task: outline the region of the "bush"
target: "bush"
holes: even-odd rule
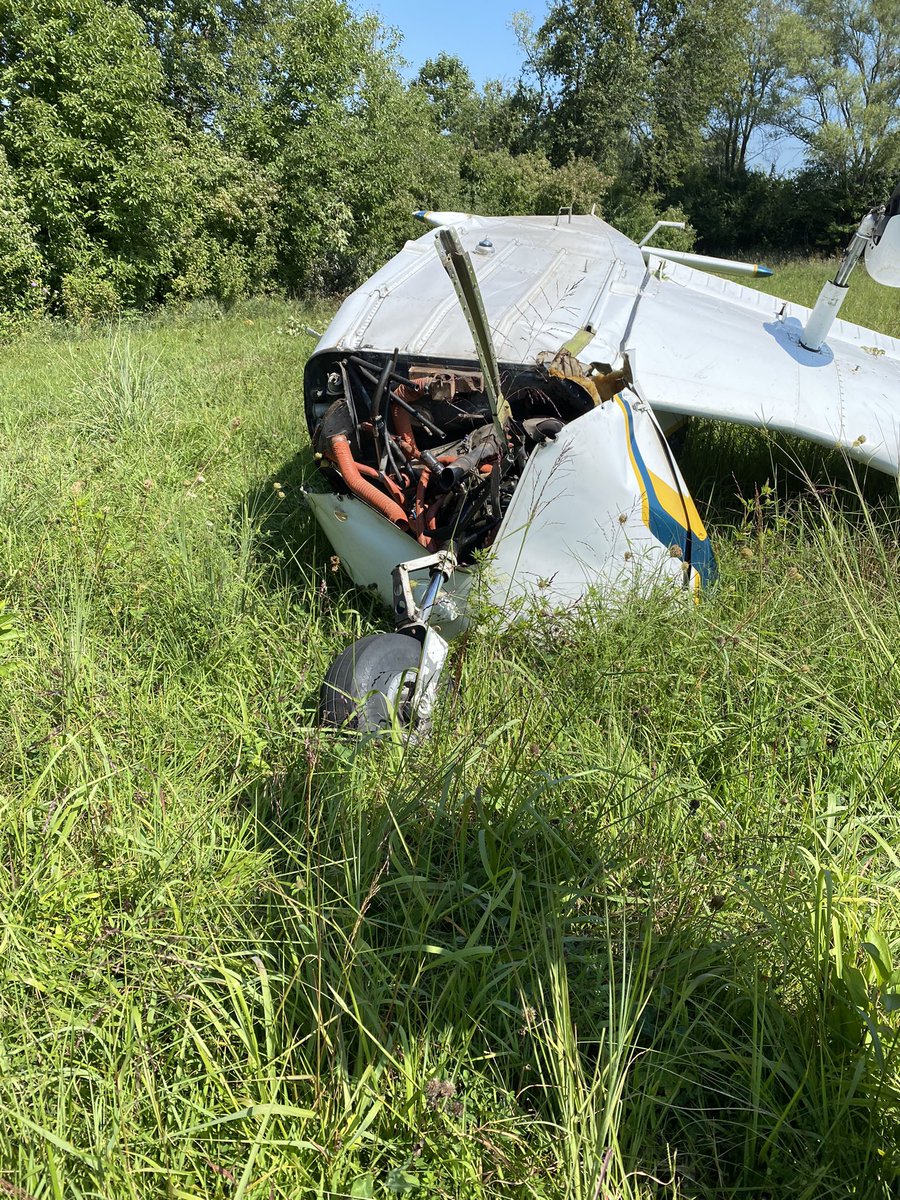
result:
[[[591,160],[576,158],[555,169],[544,154],[535,152],[513,155],[506,150],[472,150],[464,153],[460,168],[460,201],[465,210],[491,215],[555,214],[563,207],[572,206],[575,212],[601,211],[610,183],[609,178]]]
[[[0,147],[0,314],[3,324],[9,326],[26,315],[33,314],[42,308],[45,296],[43,282],[44,266],[35,241],[34,231],[28,220],[27,208],[20,194],[5,154]]]
[[[270,288],[276,265],[276,204],[278,190],[267,169],[240,156],[228,153],[212,135],[203,133],[184,140],[180,146],[177,171],[178,210],[176,220],[177,229],[170,259],[171,281],[167,284],[166,295],[177,300],[214,298],[228,305],[247,295],[258,294]]]
[[[114,317],[121,309],[121,298],[115,284],[100,266],[87,266],[63,276],[60,289],[62,304],[67,316],[76,321],[87,322],[93,319],[108,319]]]
[[[48,280],[64,300],[69,295],[80,311],[108,310],[119,302],[142,305],[155,298],[171,235],[171,192],[168,148],[174,124],[159,99],[163,87],[158,54],[147,44],[139,19],[125,7],[109,5],[99,0],[38,0],[26,5],[0,0],[5,52],[0,58],[0,94],[6,101],[0,136],[22,193],[29,197],[30,213],[46,257]]]
[[[611,187],[608,202],[608,221],[633,240],[638,241],[644,237],[658,220],[689,221],[689,215],[680,205],[669,203],[657,192],[650,190],[639,190],[627,175],[622,175]],[[683,231],[668,229],[660,232],[653,240],[654,244],[670,248],[691,251],[694,247],[696,233],[689,222]]]

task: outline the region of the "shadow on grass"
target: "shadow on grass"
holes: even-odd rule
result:
[[[326,578],[330,549],[302,496],[305,483],[316,475],[316,466],[311,447],[304,445],[297,453],[249,491],[236,515],[246,511],[252,515],[261,514],[255,547],[258,558],[268,569],[268,578],[304,597],[308,595],[311,579]]]
[[[791,439],[751,428],[720,422],[695,419],[688,424],[676,455],[695,500],[708,515],[708,524],[714,531],[717,524],[728,526],[759,514],[760,495],[765,488],[770,515],[777,505],[787,514],[801,499],[816,496],[835,500],[847,516],[860,511],[862,498],[870,508],[896,512],[898,505],[897,480],[880,471],[852,462],[847,456],[802,439]]]
[[[441,1194],[453,1194],[455,1162],[471,1157],[489,1195],[845,1197],[850,1180],[857,1195],[887,1195],[899,1167],[884,1150],[892,1104],[887,1087],[896,1055],[880,1062],[867,1035],[867,1016],[810,946],[806,918],[747,900],[758,921],[727,920],[728,897],[710,905],[699,874],[694,888],[676,887],[652,852],[653,793],[636,798],[626,821],[605,819],[602,798],[593,815],[566,814],[559,785],[535,768],[524,745],[513,749],[500,770],[474,785],[470,746],[438,740],[445,750],[308,740],[305,760],[253,798],[282,883],[269,897],[267,919],[274,953],[289,984],[283,1003],[284,1019],[319,1103],[344,1092],[349,1128],[370,1114],[355,1166],[375,1172],[400,1161],[431,1172]]]
[[[702,866],[675,870],[679,842],[654,815],[660,802],[650,783],[614,818],[599,774],[597,803],[579,813],[565,806],[565,780],[550,778],[520,740],[485,771],[477,754],[506,718],[500,711],[478,739],[458,737],[452,699],[431,741],[409,748],[390,741],[366,745],[308,734],[302,759],[249,796],[280,882],[266,895],[264,918],[272,956],[287,983],[280,1003],[290,1073],[314,1107],[338,1111],[335,1160],[345,1157],[347,1179],[368,1171],[378,1180],[399,1165],[433,1182],[434,1193],[467,1195],[465,1179],[480,1178],[481,1194],[547,1196],[792,1197],[889,1196],[900,1175],[889,1125],[897,1098],[896,1038],[882,1027],[875,1000],[852,992],[832,956],[812,938],[833,916],[800,845],[787,863],[761,853],[754,876],[763,880],[768,865],[792,881],[787,891],[741,882],[735,896],[709,894]],[[688,478],[714,514],[710,524],[783,519],[811,492],[809,479],[828,479],[837,503],[862,508],[844,460],[804,445],[803,456],[752,431],[702,424],[692,429],[683,458]],[[383,624],[383,609],[330,570],[330,550],[307,509],[294,505],[267,516],[257,552],[303,605],[325,588],[335,636],[350,605],[357,619]],[[293,497],[315,466],[306,449],[259,487],[247,503],[264,505],[277,482]],[[871,472],[861,488],[867,503],[890,505],[896,485]],[[759,494],[774,479],[771,503]]]
[[[389,615],[386,609],[371,592],[354,586],[339,569],[331,547],[303,498],[303,489],[323,490],[323,478],[319,472],[311,448],[304,445],[295,455],[253,488],[246,496],[240,510],[255,514],[263,514],[255,547],[258,558],[268,569],[269,579],[292,590],[300,602],[309,595],[311,583],[320,591],[328,587],[337,597],[355,596],[361,611],[382,624]],[[278,502],[283,491],[286,503]]]
[[[262,585],[285,591],[298,612],[315,617],[317,633],[328,642],[332,658],[346,645],[376,628],[391,629],[390,615],[373,593],[355,587],[339,566],[330,545],[302,496],[306,484],[318,487],[321,481],[310,446],[305,445],[290,459],[251,489],[233,515],[236,526],[249,518],[255,529],[252,552],[263,569]],[[318,683],[302,698],[301,707],[312,718],[317,703]]]

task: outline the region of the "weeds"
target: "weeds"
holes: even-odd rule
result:
[[[841,463],[785,448],[750,433],[697,424],[683,456],[715,536],[722,581],[697,610],[640,601],[615,614],[593,607],[545,632],[481,630],[457,659],[429,742],[356,745],[322,736],[312,725],[316,691],[329,657],[384,616],[336,573],[297,492],[310,467],[300,401],[305,312],[272,303],[210,323],[186,313],[91,337],[22,342],[9,350],[0,414],[5,458],[0,516],[0,633],[4,684],[0,697],[0,1192],[31,1197],[535,1197],[548,1198],[891,1197],[900,1178],[898,1024],[900,646],[896,492],[853,481]]]

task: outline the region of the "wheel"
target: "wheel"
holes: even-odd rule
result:
[[[362,732],[374,732],[390,725],[393,713],[401,725],[409,725],[411,718],[411,705],[423,646],[415,639],[404,634],[388,633],[364,637],[345,649],[333,662],[327,672],[320,691],[319,704],[320,724]]]

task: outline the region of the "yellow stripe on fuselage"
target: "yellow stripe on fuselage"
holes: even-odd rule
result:
[[[707,534],[704,525],[690,494],[686,491],[682,494],[648,468],[647,473],[657,501],[664,511],[684,528],[686,512],[691,533],[700,539],[707,539]],[[642,519],[649,528],[649,499],[644,478],[640,470],[634,454],[627,411],[619,395],[615,395],[615,399],[626,419],[626,431],[628,435],[628,451],[633,470],[640,487],[642,504]]]
[[[642,520],[649,529],[649,520],[650,516],[649,501],[644,481],[633,451],[629,415],[624,403],[618,394],[613,398],[622,412],[626,425],[626,438],[629,456],[634,473],[639,485],[641,497]]]
[[[691,496],[686,490],[682,495],[648,468],[648,473],[658,501],[665,511],[683,526],[686,512],[689,520],[691,533],[701,539],[705,539],[708,535]]]

